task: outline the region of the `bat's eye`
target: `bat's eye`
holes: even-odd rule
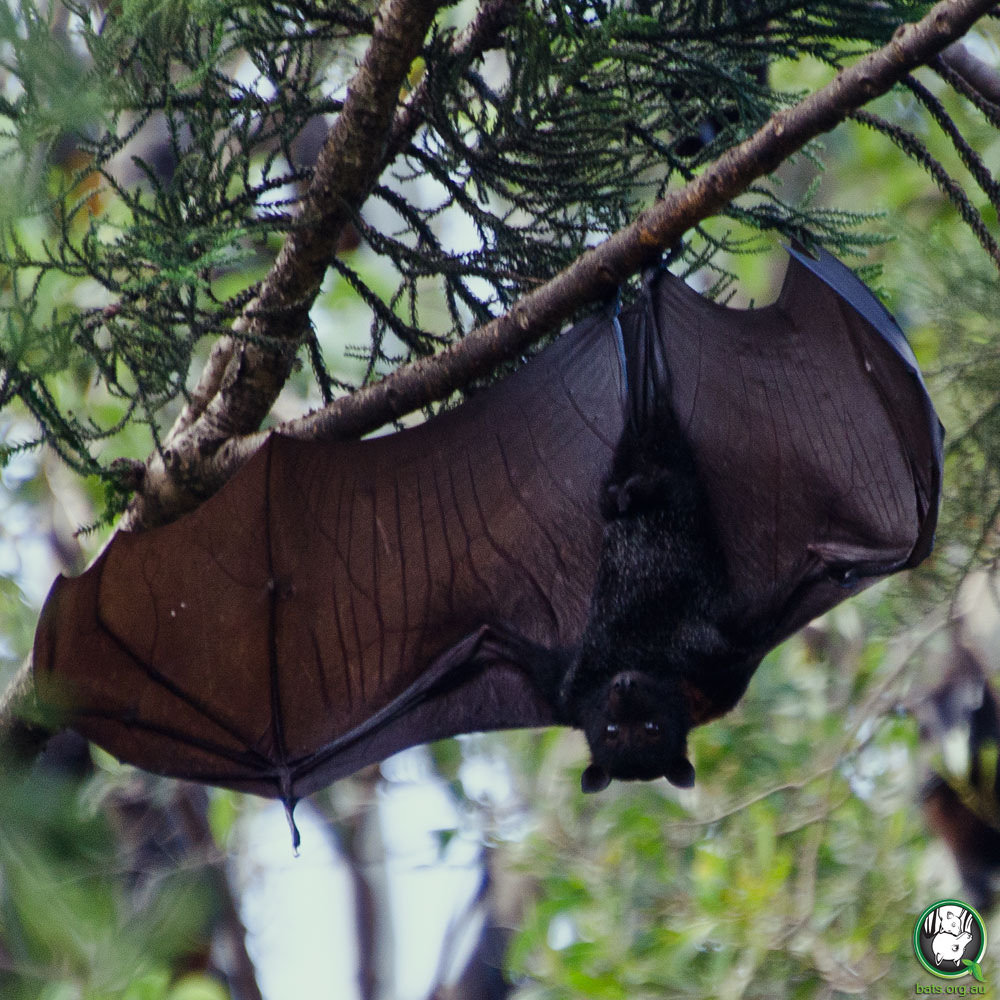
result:
[[[612,723],[606,724],[605,732],[607,736],[612,737],[616,737],[619,731],[619,727],[618,724]]]
[[[660,726],[657,722],[651,721],[647,721],[644,725],[645,732],[649,735],[657,735],[660,731]]]

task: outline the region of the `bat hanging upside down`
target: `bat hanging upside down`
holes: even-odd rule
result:
[[[734,310],[709,302],[665,270],[647,279],[638,301],[617,319],[599,314],[577,324],[510,377],[416,428],[362,442],[299,441],[274,435],[219,493],[174,523],[142,534],[119,534],[84,575],[55,581],[42,614],[33,651],[37,690],[76,729],[120,758],[156,772],[281,798],[290,808],[298,798],[405,747],[465,732],[562,724],[584,729],[593,757],[581,780],[585,791],[598,791],[614,778],[694,782],[686,744],[689,729],[733,708],[765,653],[814,617],[887,574],[918,564],[931,551],[940,495],[942,431],[909,347],[894,320],[856,277],[833,257],[794,250],[780,298],[766,309]]]

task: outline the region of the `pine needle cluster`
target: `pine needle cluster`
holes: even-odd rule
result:
[[[134,421],[148,425],[157,444],[167,419],[187,396],[195,347],[233,330],[284,235],[300,224],[296,211],[329,123],[340,109],[347,81],[374,28],[372,2],[321,4],[264,0],[130,0],[104,8],[77,0],[51,7],[24,0],[0,16],[5,78],[0,95],[0,171],[9,195],[0,216],[0,408],[18,398],[34,417],[44,439],[80,474],[95,474],[126,493],[122,469],[100,458],[100,443]],[[495,315],[740,140],[797,97],[769,85],[771,64],[810,56],[834,67],[886,41],[901,21],[915,19],[929,6],[912,0],[797,0],[566,0],[558,4],[536,1],[510,6],[485,59],[457,52],[445,10],[410,81],[422,88],[421,127],[401,138],[354,228],[388,268],[358,267],[347,253],[329,261],[372,313],[365,374],[429,352]],[[681,251],[692,266],[745,247],[745,227],[799,238],[811,233],[843,251],[864,242],[856,213],[785,202],[772,184],[759,184],[726,209],[744,237],[699,231]],[[68,370],[120,401],[112,418],[77,415],[60,400],[52,376]],[[351,387],[334,376],[314,337],[305,347],[323,398]],[[445,304],[432,325],[424,302],[429,294]]]

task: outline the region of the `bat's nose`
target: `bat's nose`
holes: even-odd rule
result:
[[[622,693],[633,691],[637,685],[637,680],[635,672],[631,671],[627,671],[619,673],[615,676],[612,682],[614,688]]]

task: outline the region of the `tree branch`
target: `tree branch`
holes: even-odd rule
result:
[[[308,323],[308,315],[344,227],[361,206],[381,173],[384,153],[393,125],[401,88],[437,12],[453,0],[384,0],[377,12],[371,42],[348,88],[347,97],[320,153],[296,222],[258,293],[237,322],[239,336],[218,341],[191,400],[168,435],[161,454],[151,456],[143,487],[123,521],[124,527],[161,522],[178,494],[197,502],[190,485],[200,480],[199,461],[230,437],[255,431],[271,408],[289,374]]]
[[[166,808],[175,808],[192,845],[191,854],[201,859],[207,877],[213,884],[214,897],[222,903],[216,932],[222,935],[225,944],[221,970],[226,974],[236,1000],[264,1000],[258,983],[256,969],[247,948],[247,934],[232,887],[227,876],[225,863],[216,846],[207,816],[208,798],[203,787],[181,781],[173,800]]]
[[[940,62],[956,74],[985,100],[994,106],[1000,106],[1000,75],[994,67],[990,66],[975,56],[962,43],[955,43],[945,48],[940,55]]]
[[[511,24],[517,10],[524,0],[485,0],[473,22],[456,38],[451,50],[453,56],[462,61],[466,67],[485,52],[499,43],[503,29]],[[407,103],[396,116],[388,144],[388,149],[381,165],[380,173],[399,155],[403,152],[424,120],[429,96],[429,77],[425,75]]]
[[[30,766],[31,762],[42,752],[46,743],[57,729],[39,721],[41,717],[38,707],[30,656],[28,656],[0,698],[0,769],[7,773]]]
[[[653,262],[688,230],[714,213],[810,141],[843,121],[849,114],[890,89],[915,67],[924,64],[966,31],[995,5],[991,0],[942,0],[919,22],[902,26],[887,45],[863,58],[824,87],[796,105],[777,114],[752,136],[726,153],[699,176],[640,214],[635,222],[586,253],[549,282],[522,298],[512,309],[433,357],[420,359],[388,375],[378,383],[338,399],[325,408],[280,426],[279,432],[301,438],[351,439],[448,395],[474,379],[489,373],[498,363],[522,353],[525,348],[568,318],[583,303],[610,297],[626,279]],[[210,462],[210,482],[220,485],[262,444],[264,433],[228,440]]]

